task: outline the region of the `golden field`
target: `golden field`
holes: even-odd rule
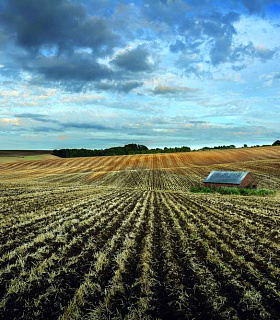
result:
[[[94,157],[62,159],[57,157],[42,161],[21,161],[0,164],[0,169],[1,181],[14,182],[42,182],[68,183],[109,186],[122,184],[121,187],[130,187],[130,180],[137,179],[137,175],[147,176],[151,175],[152,171],[156,170],[159,175],[172,176],[178,180],[183,181],[178,188],[178,192],[183,187],[188,189],[190,185],[201,182],[208,174],[212,170],[247,170],[252,172],[259,182],[259,188],[267,188],[278,189],[279,183],[279,169],[280,147],[261,147],[257,148],[251,148],[223,150],[217,150],[168,154],[138,155]],[[133,187],[141,186],[141,178],[137,184],[133,183]],[[148,183],[146,180],[143,187]]]
[[[226,319],[280,319],[280,196],[280,147],[262,147],[231,150],[216,150],[186,153],[44,160],[13,162],[0,164],[0,317],[4,319]],[[258,181],[259,187],[278,190],[276,196],[264,197],[227,196],[216,194],[193,194],[189,192],[190,187],[199,184],[213,169],[220,170],[250,170]]]

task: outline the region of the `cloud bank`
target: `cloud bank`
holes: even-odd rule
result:
[[[279,76],[280,72],[279,63],[280,34],[279,29],[280,2],[276,0],[209,1],[205,0],[145,0],[141,1],[85,0],[0,0],[0,132],[2,148],[16,148],[19,140],[33,148],[36,138],[43,148],[52,148],[61,146],[90,147],[107,147],[128,142],[146,143],[149,147],[182,145],[201,146],[210,143],[267,143],[279,138]],[[247,132],[243,136],[237,132]]]

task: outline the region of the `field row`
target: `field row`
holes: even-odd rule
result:
[[[0,187],[3,191],[0,198],[6,197],[6,193],[9,197],[22,193],[27,197],[27,193],[41,193],[54,187],[62,192],[67,189],[70,191],[80,187],[81,193],[89,186],[95,187],[128,188],[134,188],[142,190],[175,190],[188,191],[190,187],[199,185],[208,174],[213,170],[225,170],[250,171],[258,183],[259,188],[280,190],[280,165],[279,160],[263,160],[261,161],[248,162],[242,163],[238,162],[229,164],[205,166],[173,167],[162,169],[152,169],[140,167],[132,169],[105,171],[109,168],[99,168],[100,171],[93,171],[79,172],[79,168],[67,169],[74,172],[63,172],[66,170],[57,168],[49,169],[27,169],[23,170],[15,169],[0,171],[2,183]],[[8,183],[9,185],[9,192],[5,191]]]
[[[88,193],[77,187],[77,198],[74,202],[70,192],[58,188],[59,203],[54,190],[46,189],[44,197],[50,200],[49,204],[37,209],[36,199],[43,195],[34,193],[34,202],[31,193],[26,192],[21,198],[29,203],[28,209],[20,212],[21,220],[10,224],[12,212],[1,217],[0,270],[0,314],[3,319],[191,319],[278,319],[280,307],[280,254],[279,220],[280,210],[276,200],[264,199],[266,210],[262,210],[261,202],[235,197],[229,202],[227,197],[144,190],[88,188]],[[1,205],[9,202],[8,189]],[[11,198],[20,196],[11,188]],[[56,208],[50,209],[54,203]]]

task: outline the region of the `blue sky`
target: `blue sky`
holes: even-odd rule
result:
[[[0,149],[23,149],[86,148],[103,148],[131,143],[138,143],[153,147],[176,146],[186,145],[192,148],[228,144],[242,145],[271,144],[280,137],[280,0],[228,0],[220,1],[198,0],[144,0],[140,1],[82,0],[0,0]]]

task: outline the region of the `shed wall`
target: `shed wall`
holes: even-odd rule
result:
[[[255,188],[257,187],[257,183],[254,180],[251,174],[249,173],[243,180],[240,185],[241,188],[244,188],[250,185],[251,183],[253,189],[254,186]]]
[[[240,185],[232,184],[218,183],[214,183],[204,182],[204,185],[207,187],[219,188],[220,187],[240,187]]]

